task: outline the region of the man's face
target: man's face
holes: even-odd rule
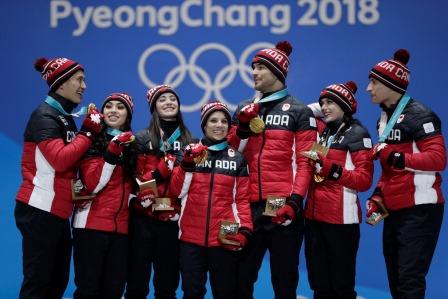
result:
[[[259,63],[254,63],[253,68],[254,89],[259,91],[262,93],[272,92],[277,90],[283,85],[279,79],[263,64]]]
[[[68,80],[61,84],[56,92],[73,103],[78,104],[82,101],[83,94],[86,88],[85,77],[83,70],[79,70],[68,79]]]
[[[374,78],[370,78],[370,81],[368,85],[366,91],[370,94],[372,102],[375,104],[379,104],[383,103],[384,105],[389,106],[395,101],[391,101],[396,98],[397,93],[376,79]]]

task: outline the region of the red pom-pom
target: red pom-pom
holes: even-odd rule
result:
[[[42,72],[44,68],[45,64],[49,63],[47,62],[49,61],[45,58],[44,57],[37,59],[34,64],[35,69],[40,72]]]
[[[405,49],[400,49],[396,51],[394,55],[394,60],[398,61],[405,65],[406,65],[409,60],[410,56],[410,53]]]
[[[352,90],[352,93],[356,93],[357,89],[357,84],[353,81],[348,81],[348,82],[344,84],[351,92]]]
[[[289,56],[292,51],[292,45],[287,41],[281,41],[276,44],[276,48],[282,51],[288,56]]]

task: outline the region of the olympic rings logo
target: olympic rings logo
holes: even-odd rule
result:
[[[207,43],[202,45],[194,50],[188,62],[181,50],[172,45],[164,43],[154,45],[145,50],[141,56],[138,63],[138,72],[141,79],[147,88],[151,88],[159,84],[150,79],[146,71],[146,65],[148,60],[155,52],[162,51],[166,51],[173,55],[178,62],[177,66],[168,71],[162,83],[171,86],[176,89],[184,80],[188,74],[192,82],[198,87],[204,91],[204,93],[199,101],[191,105],[182,104],[183,111],[192,112],[200,109],[210,99],[218,99],[227,104],[232,111],[237,107],[225,99],[221,91],[230,85],[238,74],[243,82],[249,87],[253,87],[252,70],[251,65],[246,63],[251,53],[260,49],[274,47],[273,43],[259,42],[248,46],[242,53],[238,61],[233,52],[227,46],[217,43]],[[210,75],[204,67],[197,65],[198,60],[206,51],[221,51],[228,61],[223,68],[219,70],[213,80]]]

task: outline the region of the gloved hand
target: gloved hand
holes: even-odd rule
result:
[[[164,157],[160,158],[157,167],[154,171],[155,172],[154,177],[157,179],[158,178],[163,181],[169,178],[174,167],[175,162],[176,160],[175,156],[174,156],[170,154],[166,154]]]
[[[222,247],[227,250],[232,251],[239,251],[243,249],[247,244],[248,241],[246,235],[240,232],[236,233],[238,234],[232,235],[227,235],[226,238],[228,240],[237,242],[240,245],[222,244],[221,245]]]
[[[327,157],[323,155],[319,153],[318,152],[318,157],[319,157],[317,161],[315,161],[315,173],[322,177],[332,180],[337,180],[342,176],[343,168],[343,167],[335,163],[330,159],[326,158]]]
[[[129,132],[124,132],[119,135],[115,136],[109,143],[106,151],[104,155],[104,160],[108,163],[114,165],[118,163],[120,156],[124,149],[125,145],[131,142],[135,139],[134,135],[132,135],[132,132],[128,131]]]
[[[284,206],[280,208],[277,212],[277,216],[271,218],[271,222],[285,226],[287,226],[296,218],[296,214],[300,211],[302,205],[303,197],[302,195],[292,193],[286,200],[286,202]]]
[[[391,151],[387,157],[387,161],[386,159],[387,164],[397,169],[404,169],[405,167],[405,154],[401,152]]]
[[[205,154],[206,150],[207,151],[208,147],[199,143],[195,143],[197,144],[190,144],[186,147],[184,151],[184,155],[183,159],[181,163],[181,167],[186,171],[193,171],[195,167],[195,164],[194,159],[200,157]]]
[[[93,138],[101,132],[103,128],[103,123],[104,115],[100,113],[97,109],[98,108],[94,108],[90,109],[83,122],[79,133],[83,134],[90,138]]]
[[[245,106],[239,111],[238,115],[238,119],[240,124],[248,124],[250,121],[252,119],[258,116],[259,116],[260,104],[256,103],[252,103]]]
[[[366,216],[367,218],[371,216],[374,212],[378,212],[380,209],[377,203],[377,202],[381,202],[383,199],[381,192],[381,189],[378,187],[376,187],[371,197],[367,199],[366,204]]]
[[[158,220],[163,221],[176,221],[179,219],[180,211],[180,205],[179,205],[176,203],[172,203],[171,205],[174,209],[175,210],[165,211],[154,211],[153,214]]]
[[[124,146],[135,140],[135,137],[131,131],[127,131],[120,134],[114,137],[109,143],[107,150],[110,153],[117,156],[121,155],[124,149]]]
[[[135,201],[138,206],[144,209],[148,209],[154,202],[155,198],[155,196],[152,190],[148,189],[146,189],[144,190],[139,192],[136,198],[136,201]]]
[[[371,154],[370,155],[372,160],[377,160],[379,157],[379,153],[388,145],[385,143],[376,143],[371,150]]]

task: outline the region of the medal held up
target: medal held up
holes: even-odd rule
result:
[[[318,143],[313,143],[313,144],[310,150],[300,152],[301,155],[306,157],[313,161],[317,164],[319,160],[319,155],[326,156],[329,150],[329,148],[322,145]],[[315,172],[314,177],[315,182],[319,183],[325,180],[325,178],[321,176],[317,173],[316,174]]]

